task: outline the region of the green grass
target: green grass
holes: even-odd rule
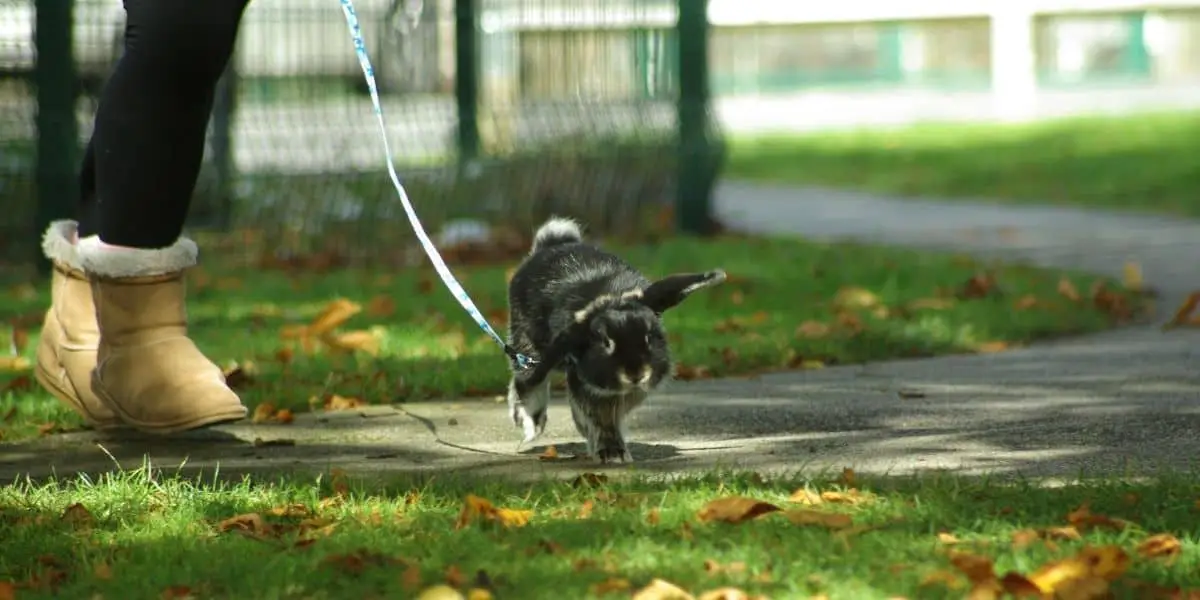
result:
[[[1200,217],[1200,111],[1129,116],[1076,118],[1020,125],[987,124],[983,125],[947,124],[920,125],[896,129],[734,139],[732,145],[725,177],[788,184],[811,184],[868,190],[885,193],[946,198],[982,198],[1011,203],[1046,203],[1108,209],[1130,210]]]
[[[1142,483],[1087,481],[1055,486],[940,476],[853,480],[823,476],[768,479],[749,473],[715,473],[669,480],[629,477],[520,484],[461,479],[398,480],[365,484],[334,472],[322,478],[223,483],[138,471],[112,474],[97,480],[14,484],[0,490],[0,596],[9,583],[20,586],[16,598],[398,598],[448,581],[458,589],[487,589],[491,598],[621,598],[659,578],[697,594],[726,586],[767,598],[964,598],[971,586],[954,564],[966,554],[993,559],[996,578],[1013,571],[1042,582],[1035,572],[1051,561],[1068,560],[1087,547],[1122,553],[1128,560],[1125,571],[1097,571],[1111,578],[1113,598],[1167,598],[1169,589],[1200,590],[1200,544],[1195,476],[1173,476]],[[704,521],[698,513],[711,502],[737,495],[782,507],[850,517],[824,525],[798,524],[776,512],[739,523]],[[488,500],[494,507],[529,512],[526,524],[507,527],[486,519],[473,519],[460,529],[455,525],[469,493]],[[1175,558],[1145,556],[1139,547],[1158,533],[1179,541]],[[858,497],[856,505],[828,501],[803,506],[788,499],[803,488],[809,496],[829,492]],[[1072,522],[1067,515],[1085,504],[1091,513],[1125,521],[1121,528]]]
[[[1101,330],[1114,326],[1114,314],[1095,306],[1087,294],[1098,277],[1019,266],[982,265],[960,256],[846,244],[823,244],[788,238],[760,239],[733,237],[712,240],[672,239],[659,243],[613,248],[652,277],[680,271],[725,268],[730,278],[723,286],[697,294],[664,318],[682,378],[745,375],[775,370],[1002,349],[1047,337]],[[279,407],[303,410],[333,394],[356,397],[374,404],[435,398],[501,394],[509,376],[505,357],[453,300],[425,261],[413,268],[263,269],[239,235],[222,240],[202,241],[204,266],[190,272],[189,314],[192,336],[211,359],[222,365],[241,364],[255,379],[238,390],[249,407],[268,401]],[[27,372],[0,373],[0,434],[10,441],[36,434],[38,425],[53,422],[70,429],[79,422],[33,383]],[[341,297],[363,306],[338,331],[370,331],[378,341],[379,353],[335,353],[318,343],[311,352],[282,334],[287,328],[309,324],[323,309]],[[494,327],[503,333],[506,314],[506,271],[519,257],[495,265],[454,265],[456,275]],[[23,353],[32,362],[41,318],[49,300],[47,285],[14,284],[0,298],[0,322],[16,323],[30,338]],[[996,283],[986,298],[955,299],[975,275],[992,270]],[[1083,300],[1073,303],[1057,291],[1064,276],[1079,290]],[[1137,300],[1114,283],[1110,285],[1132,304]]]

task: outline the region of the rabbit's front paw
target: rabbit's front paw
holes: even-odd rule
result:
[[[622,442],[618,444],[609,444],[601,446],[595,453],[595,458],[602,464],[606,464],[619,461],[622,463],[632,463],[633,459],[630,453]]]

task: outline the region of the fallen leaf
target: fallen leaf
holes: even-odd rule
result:
[[[1178,308],[1173,316],[1168,322],[1163,325],[1164,330],[1178,327],[1193,326],[1200,325],[1200,321],[1191,316],[1200,303],[1200,291],[1193,291],[1188,296]]]
[[[67,507],[64,511],[61,517],[61,521],[73,527],[83,529],[91,527],[96,522],[93,516],[82,503],[74,503]]]
[[[420,567],[414,563],[408,565],[401,575],[401,587],[407,591],[411,591],[415,590],[421,586],[423,580],[423,576]]]
[[[1143,557],[1150,558],[1165,558],[1169,564],[1179,557],[1182,551],[1181,542],[1174,535],[1163,533],[1150,536],[1138,545],[1137,550]]]
[[[277,531],[275,527],[266,522],[259,513],[247,513],[231,517],[219,522],[216,527],[219,534],[232,531],[260,539],[275,535]]]
[[[1002,352],[1009,349],[1009,343],[1004,341],[991,341],[979,343],[974,346],[974,350],[978,353],[984,354]]]
[[[1028,294],[1015,301],[1013,306],[1015,310],[1028,310],[1038,305],[1039,301],[1037,297],[1032,294]]]
[[[256,406],[251,419],[252,423],[262,423],[271,420],[275,413],[276,409],[273,403],[267,402],[263,402]]]
[[[829,529],[846,529],[853,525],[852,517],[846,514],[834,513],[803,509],[790,509],[784,512],[784,516],[793,524],[804,526],[813,525],[825,527]]]
[[[559,455],[555,446],[550,445],[538,456],[539,460],[553,460],[557,459]]]
[[[646,520],[648,524],[653,525],[657,525],[660,523],[661,519],[660,509],[656,507],[649,510],[646,516]]]
[[[827,336],[832,329],[827,324],[816,321],[806,321],[797,327],[795,333],[796,337],[807,338],[819,338]]]
[[[857,487],[856,472],[851,468],[845,466],[838,480],[840,484],[849,487]]]
[[[778,506],[751,498],[734,496],[712,500],[699,510],[697,514],[698,519],[703,522],[717,521],[737,524],[749,520],[754,519],[769,513],[781,510]]]
[[[737,574],[744,573],[748,568],[746,562],[736,561],[724,565],[712,559],[708,559],[703,562],[704,570],[711,575],[720,574]]]
[[[1122,271],[1123,277],[1123,284],[1126,289],[1137,292],[1143,291],[1144,287],[1144,282],[1141,268],[1139,264],[1135,262],[1130,261],[1125,263]]]
[[[863,309],[875,307],[880,304],[879,298],[870,291],[860,287],[846,287],[838,290],[835,295],[833,301],[833,307],[843,309]]]
[[[332,331],[347,321],[363,309],[360,305],[344,298],[340,298],[327,305],[314,319],[307,327],[307,334],[318,338]]]
[[[33,364],[26,358],[22,356],[18,356],[0,355],[0,370],[5,371],[17,372],[29,370]]]
[[[193,598],[192,590],[189,586],[179,585],[172,585],[164,589],[161,596],[164,600],[181,600]]]
[[[389,317],[395,312],[396,304],[394,298],[388,295],[381,295],[373,297],[367,304],[366,311],[369,315],[376,317]]]
[[[820,494],[806,488],[800,488],[795,491],[789,496],[788,501],[790,502],[808,505],[818,505],[823,503],[823,500]]]
[[[655,578],[645,587],[633,594],[632,600],[693,600],[693,596],[681,588],[671,583],[661,579]]]
[[[940,543],[948,545],[953,545],[960,544],[961,540],[954,535],[950,533],[946,532],[939,532],[936,537]]]
[[[1067,278],[1063,277],[1058,281],[1057,290],[1059,294],[1068,300],[1074,302],[1079,302],[1081,299],[1080,295],[1075,285]]]
[[[329,411],[352,410],[350,409],[359,408],[368,404],[359,398],[353,397],[346,397],[335,394],[329,397],[323,404],[324,410]]]
[[[589,472],[587,473],[583,473],[572,480],[572,486],[577,488],[585,486],[592,487],[596,487],[608,482],[608,476],[603,474]]]
[[[993,293],[996,283],[994,275],[987,273],[981,273],[973,276],[963,285],[958,295],[960,298],[967,299],[985,298]]]
[[[60,427],[58,423],[52,422],[48,422],[38,425],[38,432],[40,436],[45,436],[50,435],[57,432]]]
[[[444,574],[445,583],[456,588],[462,587],[465,583],[466,579],[459,566],[455,564],[451,564],[447,568]]]
[[[522,527],[527,524],[533,512],[529,510],[518,510],[494,507],[490,501],[472,494],[468,494],[464,501],[463,507],[456,522],[455,529],[461,529],[478,519],[499,524],[504,527]]]
[[[332,333],[322,336],[322,341],[331,349],[342,352],[361,352],[373,356],[378,355],[381,343],[380,336],[375,330],[363,330],[340,333]]]
[[[275,421],[282,424],[291,424],[294,420],[294,413],[289,409],[281,409],[275,412],[274,419]]]
[[[465,600],[463,594],[454,588],[444,584],[439,584],[423,590],[416,598],[416,600]]]
[[[1094,527],[1103,527],[1120,530],[1126,528],[1126,522],[1102,515],[1095,514],[1091,512],[1089,505],[1086,503],[1067,514],[1067,520],[1072,526],[1081,531]]]
[[[1073,596],[1061,593],[1068,586],[1095,588],[1086,584],[1086,580],[1102,580],[1106,582],[1114,581],[1126,571],[1129,565],[1129,556],[1118,546],[1111,545],[1099,547],[1086,547],[1074,556],[1047,564],[1027,577],[1045,594],[1057,594],[1061,597],[1094,597],[1092,596]]]
[[[111,579],[113,575],[111,567],[107,562],[97,562],[93,568],[93,575],[98,579],[107,581]]]
[[[614,577],[590,586],[590,591],[595,595],[604,595],[629,591],[632,587],[631,583],[626,579]]]
[[[920,399],[926,397],[926,393],[922,391],[918,390],[908,389],[902,389],[897,391],[897,395],[902,399]]]

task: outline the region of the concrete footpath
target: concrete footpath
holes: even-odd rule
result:
[[[1200,287],[1200,223],[1165,218],[1102,214],[1074,210],[906,200],[814,189],[776,188],[729,183],[719,190],[719,213],[733,227],[759,232],[792,232],[812,236],[931,247],[1117,275],[1127,259],[1141,264],[1146,280],[1162,294],[1156,323],[999,354],[901,361],[729,380],[675,383],[634,416],[630,431],[637,472],[673,472],[728,467],[783,471],[850,466],[861,472],[907,472],[933,470],[1067,476],[1084,473],[1148,474],[1160,468],[1191,469],[1200,451],[1200,331],[1161,332],[1157,327],[1192,287]],[[518,452],[519,433],[509,422],[503,404],[489,399],[373,407],[366,411],[305,415],[289,426],[240,424],[168,441],[133,437],[102,439],[91,432],[54,436],[23,444],[0,445],[0,479],[137,468],[146,461],[167,471],[219,471],[226,476],[340,469],[354,473],[453,472],[536,477],[598,469],[586,460],[541,461],[535,456],[553,443],[561,457],[583,451],[563,402],[554,400],[546,436]]]

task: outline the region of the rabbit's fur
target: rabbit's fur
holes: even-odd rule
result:
[[[568,400],[577,430],[586,439],[588,454],[602,462],[633,460],[625,443],[624,418],[671,374],[672,362],[661,315],[684,300],[691,292],[723,282],[726,274],[721,270],[674,275],[652,282],[627,262],[585,241],[579,224],[569,219],[551,218],[536,231],[530,254],[516,270],[509,285],[509,344],[513,349],[538,361],[532,369],[514,371],[507,397],[512,420],[524,430],[525,442],[532,441],[545,430],[550,392],[549,374],[554,370],[567,374]]]

